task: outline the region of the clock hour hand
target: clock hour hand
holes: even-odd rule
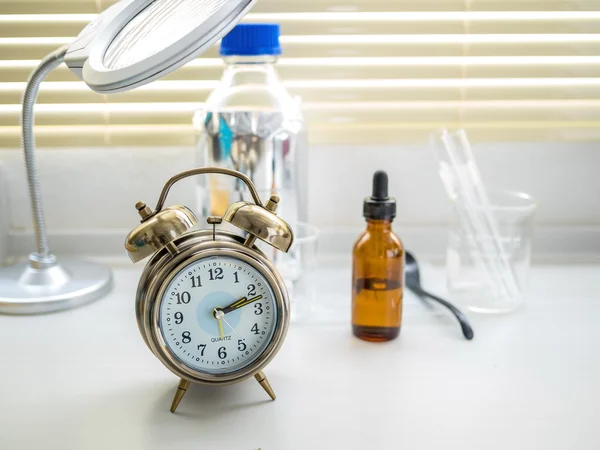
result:
[[[222,318],[222,314],[219,314],[219,308],[215,308],[213,311],[213,315],[216,320],[217,320],[220,334],[221,338],[224,338],[225,336],[223,329]]]
[[[225,307],[219,309],[225,314],[227,314],[238,309],[248,305],[263,298],[262,295],[259,295],[249,299],[246,297],[244,297],[229,305]]]
[[[217,319],[218,321],[219,330],[221,338],[224,338],[225,336],[223,328],[222,320],[221,319]]]

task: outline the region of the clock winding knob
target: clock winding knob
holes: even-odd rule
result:
[[[272,195],[269,200],[265,206],[265,208],[272,212],[274,212],[277,210],[278,204],[280,200],[280,197],[276,195]]]
[[[141,201],[137,203],[136,203],[135,207],[142,218],[142,222],[143,221],[149,216],[152,214],[152,210],[143,202]]]

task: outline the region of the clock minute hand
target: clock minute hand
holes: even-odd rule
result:
[[[263,298],[262,295],[259,295],[249,299],[246,297],[242,297],[244,298],[240,299],[224,308],[219,309],[225,314],[227,314],[238,309],[248,305]]]

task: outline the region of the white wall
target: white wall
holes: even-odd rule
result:
[[[338,148],[316,149],[311,153],[311,174],[316,182],[311,187],[311,219],[321,226],[356,225],[362,223],[361,214],[362,198],[370,192],[371,173],[379,168],[389,171],[392,194],[398,199],[398,223],[414,226],[444,224],[447,217],[447,199],[437,173],[435,158],[426,147],[413,146],[409,147],[367,148]],[[597,174],[600,169],[600,145],[591,143],[578,144],[558,143],[534,144],[514,143],[476,145],[475,155],[487,185],[498,186],[526,192],[537,198],[540,204],[538,219],[539,225],[600,225],[600,181]],[[327,183],[317,181],[329,179]]]
[[[171,175],[194,166],[193,150],[185,148],[93,148],[89,149],[42,149],[37,154],[48,227],[56,245],[60,247],[72,236],[76,236],[93,252],[95,248],[107,251],[101,240],[94,244],[93,236],[112,235],[120,239],[111,251],[120,252],[120,244],[126,232],[139,222],[134,205],[139,199],[154,204],[163,185]],[[397,229],[417,246],[428,242],[428,253],[442,253],[444,243],[443,232],[448,212],[446,197],[438,177],[433,156],[426,146],[392,147],[317,147],[310,150],[310,222],[325,230],[348,230],[343,244],[324,242],[324,249],[345,251],[348,241],[362,225],[362,198],[369,194],[373,170],[384,169],[388,171],[391,185],[390,191],[398,200]],[[600,206],[600,150],[597,143],[494,143],[475,146],[475,155],[488,184],[526,192],[539,199],[540,207],[536,222],[547,248],[537,249],[556,254],[575,246],[578,253],[600,252]],[[30,210],[22,157],[19,150],[0,150],[0,161],[5,167],[9,183],[10,220],[13,237],[12,252],[20,253],[31,247],[30,229],[31,225]],[[194,205],[194,179],[178,183],[167,202]],[[553,235],[562,237],[555,250],[551,248]],[[557,235],[548,231],[558,230]]]

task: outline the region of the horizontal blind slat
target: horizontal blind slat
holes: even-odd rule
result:
[[[600,2],[597,0],[469,0],[469,10],[474,11],[516,11],[520,10],[525,11],[571,11],[586,10],[595,11],[600,10]]]
[[[460,11],[465,9],[466,0],[304,0],[300,2],[293,0],[259,0],[253,8],[252,12],[287,12],[300,10],[305,11],[329,11],[333,10],[352,11],[388,11],[392,10],[409,11]],[[505,10],[512,11],[549,11],[562,10],[566,11],[573,10],[600,10],[600,6],[597,0],[468,0],[469,9],[473,11]],[[118,0],[102,0],[103,9]]]
[[[600,56],[574,56],[458,57],[418,57],[310,58],[282,58],[278,64],[278,72],[283,79],[354,79],[359,78],[389,79],[412,78],[535,78],[600,77]],[[210,79],[214,80],[220,78],[224,65],[220,59],[204,58],[190,63],[163,79],[174,81]],[[0,80],[7,82],[25,81],[39,61],[0,61]],[[78,80],[65,65],[50,73],[47,81],[52,82]]]
[[[34,12],[38,14],[94,14],[98,12],[98,5],[96,0],[0,0],[0,13],[5,14],[30,14]]]
[[[347,101],[407,101],[446,100],[559,99],[600,99],[600,78],[508,79],[475,79],[471,80],[455,79],[330,80],[291,80],[288,84],[291,94],[300,96],[306,102],[324,101],[328,102]],[[39,104],[54,103],[93,103],[104,101],[108,103],[149,102],[203,102],[216,84],[216,79],[212,82],[173,82],[165,81],[154,83],[152,89],[139,89],[118,94],[102,96],[90,90],[81,82],[46,83],[40,90],[38,98]],[[0,88],[0,104],[19,104],[23,83],[1,83]],[[184,88],[185,83],[191,84]]]
[[[440,122],[430,122],[417,125],[413,123],[398,123],[366,124],[362,127],[355,126],[349,127],[345,124],[332,125],[313,124],[309,130],[309,140],[323,144],[352,145],[372,145],[375,134],[379,144],[397,144],[409,141],[426,144],[430,131],[442,127],[454,128],[461,126],[468,132],[470,140],[475,143],[485,141],[576,141],[600,139],[600,128],[597,122],[548,121],[527,123],[517,122],[499,122],[489,126],[483,124]],[[48,127],[40,126],[36,128],[36,140],[39,147],[73,147],[121,145],[148,146],[180,145],[194,146],[195,134],[192,126],[166,125],[150,125],[146,126],[90,126]],[[19,148],[19,127],[0,127],[0,148]]]
[[[281,36],[286,57],[414,56],[483,56],[494,55],[498,56],[523,55],[598,55],[600,46],[600,34],[564,34],[555,33],[539,35],[508,34],[434,35],[324,35]],[[58,47],[69,43],[71,38],[56,38],[0,38],[0,60],[21,60],[39,59]],[[218,58],[218,47],[213,47],[203,56],[209,58]]]
[[[253,12],[283,12],[296,11],[300,8],[305,11],[387,11],[391,10],[414,11],[459,11],[465,8],[465,0],[305,0],[301,2],[285,0],[261,0],[253,7]],[[97,5],[101,11],[114,3],[118,0],[0,0],[0,11],[5,14],[26,14],[34,11],[41,14],[50,13],[97,13]],[[559,10],[599,10],[600,6],[597,0],[469,0],[469,9],[475,11],[504,10],[515,11],[548,10],[552,11]]]
[[[403,34],[512,33],[534,34],[553,33],[596,33],[600,22],[600,11],[547,11],[463,12],[459,11],[411,12],[385,11],[381,12],[332,12],[316,13],[304,12],[282,13],[251,13],[243,21],[254,23],[266,23],[279,22],[283,33],[287,35],[297,35],[394,34],[401,30]],[[80,20],[77,15],[30,15],[0,15],[0,37],[48,37],[75,36],[95,16],[83,14]]]
[[[456,122],[462,120],[475,123],[483,122],[528,121],[555,121],[560,120],[597,121],[600,126],[600,100],[526,100],[496,100],[492,101],[424,101],[402,102],[320,102],[306,103],[303,109],[308,122],[331,123],[371,123],[400,122],[407,123],[428,122],[433,120]],[[82,125],[119,124],[123,125],[168,124],[191,125],[194,111],[202,108],[202,103],[186,102],[185,103],[127,104],[86,104],[38,105],[36,112],[36,124],[41,125]],[[11,126],[17,124],[20,112],[20,105],[0,105],[0,126]]]

